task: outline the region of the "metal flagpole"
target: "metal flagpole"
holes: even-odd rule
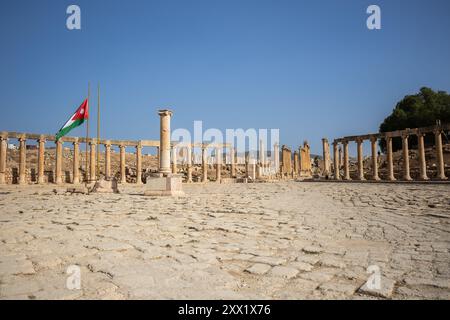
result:
[[[98,97],[97,116],[97,143],[96,160],[96,164],[97,180],[98,180],[100,175],[99,164],[99,152],[100,134],[100,86],[98,83]]]

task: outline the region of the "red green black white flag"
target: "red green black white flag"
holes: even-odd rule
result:
[[[84,121],[88,119],[89,115],[89,106],[88,99],[86,99],[64,125],[55,136],[57,142],[61,137],[65,136],[68,132],[77,127],[81,125]]]

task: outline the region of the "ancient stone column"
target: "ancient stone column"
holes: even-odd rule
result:
[[[364,173],[363,151],[363,140],[359,138],[356,140],[357,144],[357,153],[358,171],[358,180],[363,181],[365,180]]]
[[[348,141],[344,141],[343,143],[344,153],[344,179],[347,180],[351,180],[350,176],[349,161],[349,156]]]
[[[44,179],[44,168],[45,162],[44,164],[45,154],[45,144],[46,140],[44,135],[41,135],[38,140],[38,176],[37,180],[38,184],[42,184],[45,182]]]
[[[18,183],[21,184],[26,184],[26,140],[25,136],[21,136],[19,139],[19,179]]]
[[[63,147],[63,143],[61,139],[60,138],[57,142],[56,140],[56,156],[55,175],[55,182],[56,184],[60,184],[63,182],[62,175],[62,167]]]
[[[393,157],[392,144],[392,137],[388,136],[386,138],[387,158],[388,178],[389,181],[395,181],[396,179],[394,175]]]
[[[330,173],[330,151],[328,139],[324,138],[322,139],[323,149],[323,174],[324,176],[328,176]]]
[[[6,132],[2,132],[0,136],[0,184],[5,184],[6,182],[6,169],[7,149],[7,134]]]
[[[95,181],[97,180],[96,171],[96,147],[97,143],[96,139],[91,139],[90,143],[89,141],[90,149],[90,181]]]
[[[235,152],[236,152],[234,148],[232,146],[229,150],[230,154],[231,173],[231,178],[235,178],[236,176],[236,156]]]
[[[299,174],[300,170],[299,153],[299,151],[294,151],[294,160],[293,171],[293,175],[296,176]]]
[[[245,157],[245,177],[248,178],[250,177],[250,163],[249,154],[246,154]]]
[[[172,148],[172,169],[171,169],[173,174],[176,174],[178,170],[177,169],[177,146],[174,145]]]
[[[402,135],[402,140],[403,160],[403,179],[407,181],[413,180],[412,179],[410,175],[409,155],[408,142],[408,133],[407,135],[406,133]]]
[[[78,138],[75,138],[75,140],[73,143],[73,177],[72,182],[73,184],[77,184],[80,183],[79,170],[79,143]]]
[[[437,167],[438,174],[437,178],[443,180],[447,180],[447,178],[445,174],[445,167],[443,155],[442,136],[442,130],[439,129],[435,131],[435,138],[436,152],[437,162],[438,160]]]
[[[192,151],[191,146],[187,146],[186,149],[187,147],[187,182],[190,183],[192,182]]]
[[[275,171],[275,175],[278,175],[280,168],[280,154],[279,145],[280,144],[276,143],[274,145],[274,161]]]
[[[420,175],[420,179],[423,180],[429,180],[428,176],[427,175],[427,171],[425,153],[424,138],[424,134],[420,132],[417,133],[418,143],[419,159]]]
[[[127,183],[126,178],[126,154],[125,145],[121,144],[119,145],[120,153],[120,180],[122,184],[123,184]]]
[[[159,171],[160,173],[169,174],[171,171],[170,165],[171,137],[170,121],[173,114],[173,112],[169,110],[160,110],[158,114],[159,114],[160,118],[160,158]]]
[[[207,174],[208,170],[207,155],[207,149],[204,145],[202,148],[202,182],[206,183],[208,181]]]
[[[339,160],[338,146],[338,142],[334,141],[333,143],[333,147],[334,165],[334,177],[336,180],[340,180]]]
[[[215,151],[216,159],[216,182],[219,183],[221,182],[221,174],[222,158],[221,160],[222,155],[221,148],[217,147]]]
[[[136,147],[136,183],[138,184],[142,184],[142,143],[143,142],[139,141],[137,146]]]
[[[375,137],[371,137],[370,141],[371,141],[372,163],[372,180],[379,181],[380,179],[378,173],[378,163],[377,146],[377,142],[378,138],[374,136]]]
[[[108,179],[111,177],[111,143],[108,139],[104,144],[105,148],[105,178]]]

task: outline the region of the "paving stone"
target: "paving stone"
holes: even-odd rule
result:
[[[358,291],[359,293],[368,295],[376,297],[387,298],[391,298],[392,295],[394,291],[395,285],[395,281],[382,276],[381,279],[380,284],[380,288],[374,288],[366,282]]]
[[[271,268],[271,266],[266,264],[258,263],[257,263],[246,269],[245,271],[252,274],[258,275],[262,275],[267,273]]]
[[[285,278],[286,279],[290,279],[294,278],[298,275],[299,271],[299,270],[296,269],[291,267],[280,266],[276,266],[272,268],[270,272],[270,275],[277,277]]]

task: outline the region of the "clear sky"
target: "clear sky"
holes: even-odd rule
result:
[[[366,0],[326,1],[276,0],[192,0],[102,1],[98,0],[44,1],[2,0],[0,6],[0,96],[1,100],[0,130],[55,134],[87,95],[87,82],[92,83],[91,108],[95,106],[97,82],[101,84],[102,116],[102,137],[118,139],[157,139],[159,134],[158,108],[170,107],[174,112],[172,127],[192,129],[194,120],[203,120],[205,128],[279,128],[281,143],[296,147],[305,139],[310,141],[313,153],[321,153],[321,139],[376,132],[381,122],[404,95],[415,93],[423,86],[450,92],[450,0],[393,1]],[[382,30],[369,31],[366,26],[367,8],[371,4],[380,5],[382,15]],[[81,30],[67,30],[66,25],[66,9],[72,3],[81,7]],[[70,134],[84,136],[84,130],[79,128]]]

